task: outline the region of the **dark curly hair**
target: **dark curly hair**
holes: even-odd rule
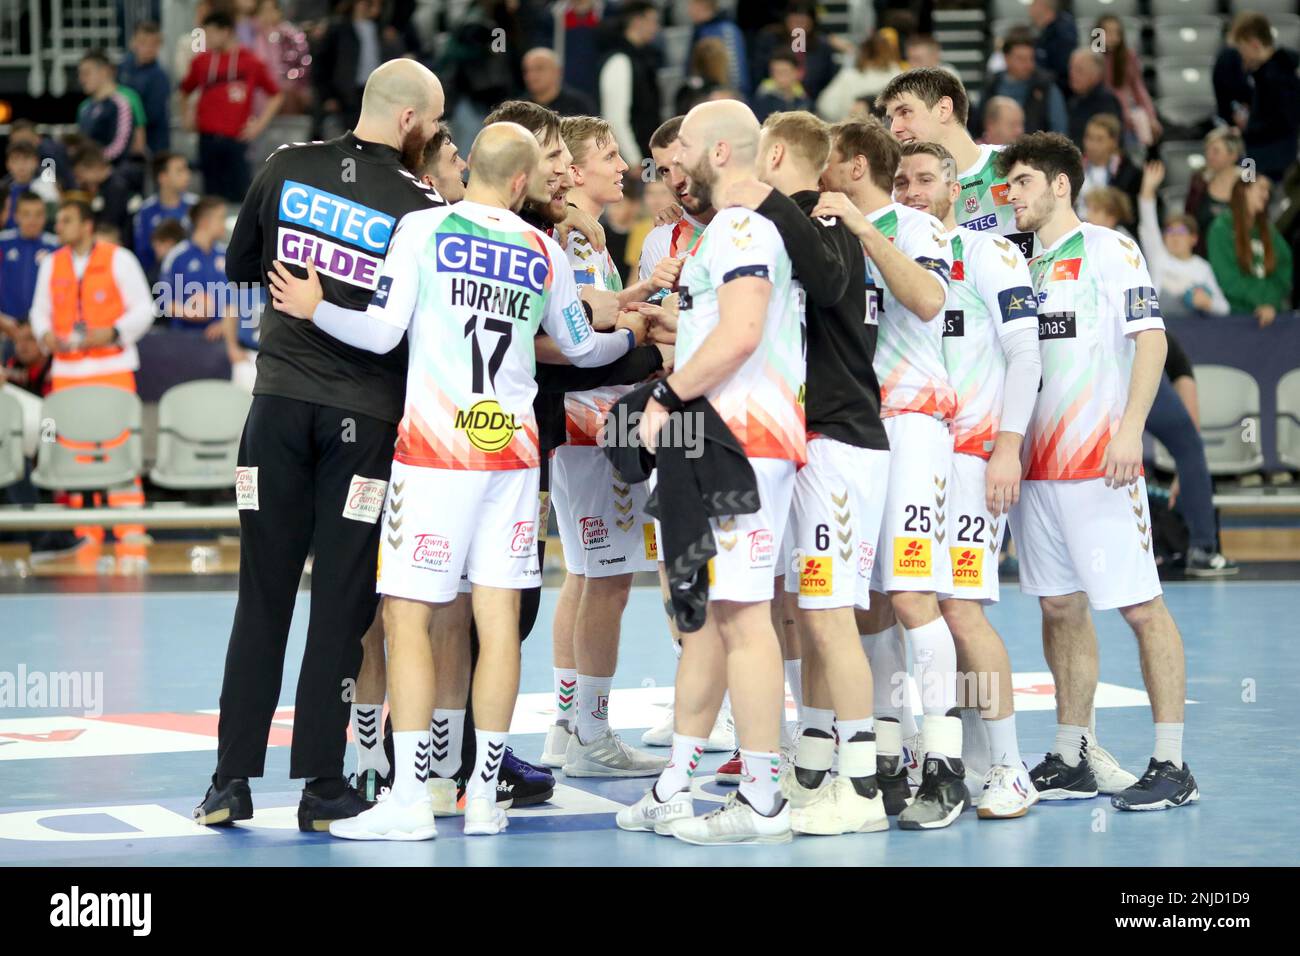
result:
[[[1044,173],[1050,185],[1058,175],[1066,175],[1070,181],[1072,203],[1077,200],[1084,179],[1081,153],[1078,147],[1064,135],[1052,132],[1035,132],[1021,137],[997,154],[994,167],[998,175],[1005,178],[1016,163],[1022,163]]]

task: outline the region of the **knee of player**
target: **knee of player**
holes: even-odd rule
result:
[[[1121,608],[1120,612],[1124,619],[1139,637],[1150,628],[1167,620],[1172,626],[1172,620],[1161,596],[1157,596],[1142,603]]]
[[[1076,592],[1068,595],[1044,596],[1039,599],[1044,622],[1050,625],[1080,624],[1086,621],[1089,612],[1086,593]]]
[[[896,621],[892,605],[887,595],[875,592],[871,592],[871,608],[866,610],[859,608],[855,609],[855,615],[859,634],[877,634],[893,627]]]
[[[587,578],[582,586],[584,591],[584,600],[599,600],[617,605],[620,609],[626,606],[630,593],[632,581],[632,574],[625,574],[602,578]]]
[[[936,594],[929,592],[894,592],[890,596],[894,613],[906,628],[915,628],[923,626],[941,616]]]
[[[955,640],[961,644],[973,636],[973,628],[977,627],[984,615],[982,606],[976,601],[957,599],[949,599],[940,602],[940,611]]]

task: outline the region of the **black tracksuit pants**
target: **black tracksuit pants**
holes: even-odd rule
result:
[[[361,639],[374,616],[377,603],[375,584],[381,513],[370,520],[347,517],[354,477],[389,481],[397,426],[359,413],[276,396],[255,395],[242,436],[238,464],[256,469],[257,508],[241,508],[241,553],[238,603],[227,653],[221,698],[217,773],[226,777],[262,777],[268,736],[279,697],[287,641],[301,573],[308,553],[314,553],[308,633],[296,694],[290,769],[291,778],[343,777],[351,697],[344,682],[355,679],[362,659]]]

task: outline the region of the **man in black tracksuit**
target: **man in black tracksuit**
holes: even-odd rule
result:
[[[263,318],[254,398],[241,441],[236,487],[241,523],[240,594],[225,663],[216,774],[194,818],[203,824],[226,825],[253,815],[247,778],[262,776],[269,729],[278,700],[287,639],[304,560],[314,553],[310,622],[297,691],[289,776],[307,779],[298,815],[300,830],[326,831],[330,821],[354,816],[367,807],[343,776],[350,682],[359,670],[362,636],[375,615],[378,535],[398,424],[403,413],[407,356],[406,342],[384,356],[346,346],[310,323],[285,318],[268,301]],[[440,195],[408,172],[436,131],[445,100],[434,74],[412,60],[393,60],[371,74],[356,130],[329,142],[285,146],[269,158],[244,201],[227,254],[227,275],[235,282],[265,282],[274,261],[314,264],[327,302],[364,311],[382,268],[390,237],[403,214],[443,204]]]

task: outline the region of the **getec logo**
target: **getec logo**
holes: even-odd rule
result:
[[[68,893],[56,893],[51,898],[50,926],[70,928],[89,927],[130,927],[134,936],[148,936],[151,932],[151,909],[152,899],[150,893],[84,893],[74,884]]]
[[[925,538],[896,537],[893,542],[893,559],[895,576],[912,577],[927,577],[932,573],[931,542]]]
[[[440,272],[467,274],[523,286],[538,294],[544,292],[550,269],[549,259],[540,252],[527,247],[459,233],[440,233],[436,239],[436,255]]]

